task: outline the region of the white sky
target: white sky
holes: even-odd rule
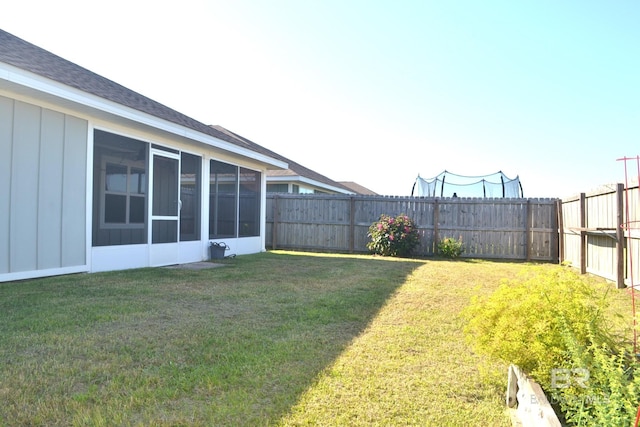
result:
[[[68,0],[46,1],[19,0],[2,6],[0,28],[207,124],[221,125],[335,180],[355,181],[381,194],[408,195],[417,175],[427,179],[445,170],[464,175],[482,175],[502,170],[509,178],[519,174],[526,197],[565,197],[609,183],[624,181],[624,165],[616,158],[640,155],[640,2],[634,0],[445,1],[441,0],[184,0],[177,2],[129,0],[91,1]]]

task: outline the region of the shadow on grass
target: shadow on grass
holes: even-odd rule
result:
[[[388,299],[425,260],[393,259],[364,256],[271,252],[225,260],[222,268],[196,271],[158,268],[100,274],[68,276],[0,285],[0,357],[4,362],[0,368],[0,424],[38,424],[40,419],[52,424],[233,425],[276,425],[318,377],[368,325]]]

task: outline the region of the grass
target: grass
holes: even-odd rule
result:
[[[504,407],[505,365],[481,359],[468,348],[461,333],[462,323],[458,315],[474,291],[491,292],[503,278],[515,276],[526,264],[479,261],[400,260],[376,257],[276,252],[227,259],[223,268],[198,271],[156,268],[99,274],[69,276],[0,284],[0,425],[373,425],[510,425]],[[620,293],[621,307],[629,301]]]

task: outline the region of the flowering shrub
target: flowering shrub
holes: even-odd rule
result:
[[[412,220],[407,216],[402,214],[394,218],[394,217],[382,214],[378,221],[373,223],[369,228],[368,236],[370,240],[366,247],[373,253],[385,256],[398,256],[402,257],[410,255],[415,248],[419,245],[420,236],[416,227]]]
[[[456,258],[460,256],[464,251],[464,247],[461,239],[447,238],[443,238],[438,244],[438,254],[444,257],[451,258]]]

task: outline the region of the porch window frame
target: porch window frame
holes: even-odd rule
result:
[[[262,233],[262,224],[260,219],[262,210],[262,191],[264,191],[261,184],[263,177],[263,172],[259,170],[246,167],[231,163],[215,158],[209,158],[209,176],[208,181],[209,189],[208,236],[209,240],[234,239],[252,238],[259,237]],[[234,231],[233,235],[222,234],[213,234],[217,227],[213,222],[219,218],[219,199],[212,200],[213,193],[211,190],[213,184],[212,177],[214,174],[214,170],[213,166],[214,162],[231,166],[235,169],[234,194]],[[240,230],[241,222],[240,214],[241,182],[241,170],[251,171],[256,174],[258,185],[257,197],[258,203],[258,211],[255,213],[257,220],[255,227],[258,232],[250,235],[241,235]]]
[[[132,161],[127,159],[123,160],[112,156],[102,156],[101,161],[100,206],[100,227],[103,229],[141,229],[145,228],[148,215],[149,189],[149,175],[147,170],[145,161]],[[122,223],[106,222],[106,211],[107,207],[106,198],[107,195],[113,195],[126,196],[125,218],[126,222]],[[127,170],[126,193],[121,192],[109,191],[106,189],[107,183],[107,163],[119,166],[126,166]],[[130,217],[131,197],[144,198],[144,218],[142,223],[130,223]],[[131,172],[131,168],[143,170],[145,174],[145,193],[131,193],[130,188]]]

